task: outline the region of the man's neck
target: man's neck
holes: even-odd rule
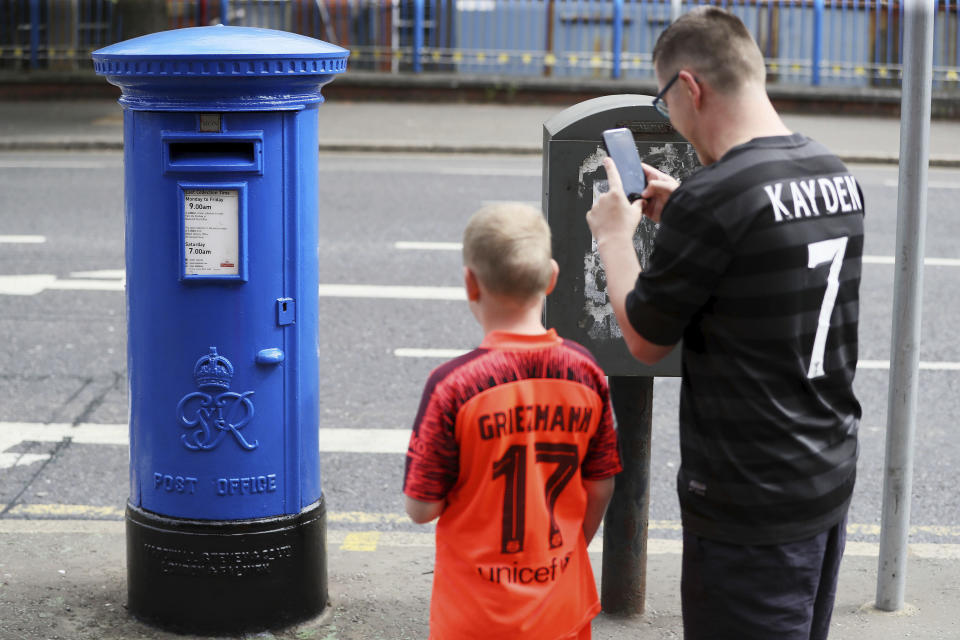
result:
[[[775,136],[786,136],[792,133],[781,120],[762,87],[754,87],[744,91],[739,97],[720,100],[702,130],[703,144],[707,157],[702,159],[707,164],[711,164],[721,158],[731,149],[756,138]]]

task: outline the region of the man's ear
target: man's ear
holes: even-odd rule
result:
[[[480,287],[475,273],[468,267],[464,265],[464,284],[468,301],[475,302],[479,300],[480,294]]]
[[[703,98],[703,90],[701,84],[693,74],[685,70],[679,71],[679,77],[683,82],[689,95],[694,108],[698,111],[701,107]]]
[[[552,271],[550,280],[548,285],[545,291],[545,295],[549,295],[554,289],[556,285],[558,279],[559,271],[559,267],[557,262],[553,259],[551,259],[551,265]]]

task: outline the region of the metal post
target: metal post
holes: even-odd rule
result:
[[[421,55],[424,43],[424,23],[425,5],[424,0],[414,0],[413,40],[412,57],[413,72],[418,73],[422,71],[422,64]]]
[[[229,0],[220,0],[220,23],[227,26],[229,25]]]
[[[617,476],[614,494],[604,519],[601,591],[601,605],[606,613],[618,615],[639,615],[645,611],[646,559],[648,526],[653,377],[611,376],[609,380],[613,409],[617,424],[621,457],[624,470]]]
[[[116,7],[118,18],[123,23],[123,37],[131,38],[169,29],[168,14],[169,7],[166,0],[117,0]]]
[[[612,58],[613,62],[612,73],[612,79],[619,79],[621,76],[621,70],[623,42],[623,0],[613,0],[613,7],[612,24],[613,28],[612,49]]]
[[[548,77],[552,76],[553,66],[553,62],[550,61],[553,56],[554,44],[554,30],[555,8],[554,6],[555,0],[547,0],[546,15],[546,33],[544,49],[544,69],[543,76]]]
[[[39,33],[40,23],[40,0],[30,0],[29,6],[30,18],[30,65],[31,69],[37,69],[39,66],[38,56],[40,43]]]
[[[876,607],[886,611],[895,611],[903,607],[912,483],[915,419],[917,398],[924,249],[927,208],[927,179],[931,105],[933,42],[933,0],[907,3],[905,19],[905,41],[902,89],[900,160],[896,261],[885,464]]]
[[[673,22],[677,20],[681,16],[683,12],[682,3],[683,5],[683,0],[671,0],[671,10],[670,21]]]
[[[811,82],[813,86],[819,86],[821,83],[821,63],[823,55],[823,29],[825,4],[824,0],[814,0],[812,56],[811,65],[812,74],[811,77]]]

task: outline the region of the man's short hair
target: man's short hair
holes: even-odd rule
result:
[[[483,207],[473,215],[468,223],[463,236],[463,263],[472,270],[483,285],[491,292],[519,299],[530,299],[544,294],[552,277],[550,229],[540,211],[530,206],[518,203],[502,203]]]
[[[661,33],[654,47],[652,56],[655,67],[663,77],[671,76],[681,68],[689,68],[720,93],[727,94],[735,93],[745,84],[751,81],[764,84],[766,77],[765,63],[758,46],[741,20],[730,12],[713,6],[705,6],[696,8],[682,15]]]

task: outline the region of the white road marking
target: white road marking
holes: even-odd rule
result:
[[[341,453],[406,453],[410,439],[410,432],[406,429],[370,429],[339,428],[335,429],[320,429],[320,452]]]
[[[36,295],[47,290],[121,291],[125,289],[124,270],[110,270],[72,272],[67,280],[50,274],[0,275],[0,295]],[[462,301],[467,298],[462,287],[448,287],[408,285],[320,284],[319,295],[325,297],[424,300],[453,300]],[[460,251],[463,245],[455,242],[413,242],[397,241],[394,246],[398,250],[449,251]],[[960,259],[944,258],[926,258],[923,264],[934,267],[960,267]],[[863,257],[864,264],[895,265],[894,256],[878,256],[868,255]],[[3,238],[12,236],[0,236],[0,243]]]
[[[432,348],[395,348],[394,353],[395,357],[422,358],[451,359],[467,353],[470,349]],[[960,362],[943,362],[919,361],[920,370],[941,371],[960,371]],[[859,360],[858,369],[890,369],[890,361],[883,360]]]
[[[394,350],[394,355],[397,357],[422,358],[435,358],[452,359],[461,356],[470,350],[456,349],[404,348],[398,348]]]
[[[956,371],[960,370],[960,362],[941,362],[919,361],[919,369],[923,370],[940,371]],[[890,369],[890,362],[885,360],[860,360],[858,363],[858,369]]]
[[[23,244],[37,244],[46,242],[46,237],[41,235],[0,235],[0,243]]]
[[[931,266],[935,267],[939,266],[954,267],[960,266],[960,259],[940,258],[927,258],[923,261],[925,266]],[[891,265],[895,264],[895,256],[877,256],[865,255],[863,258],[863,264]]]
[[[71,278],[102,279],[114,279],[121,280],[125,279],[125,269],[104,269],[106,270],[85,271],[69,273]]]
[[[124,291],[125,287],[125,280],[91,279],[67,279],[63,280],[57,279],[46,288],[53,290],[74,290],[119,291]]]
[[[78,290],[121,291],[125,290],[125,280],[116,276],[122,273],[118,270],[107,272],[90,272],[92,278],[60,279],[51,274],[39,274],[0,276],[0,295],[36,295],[47,290]],[[324,297],[365,298],[378,299],[453,300],[461,301],[466,299],[463,287],[372,285],[323,284],[319,288],[319,296]],[[76,272],[82,274],[88,272]]]
[[[28,423],[0,422],[0,469],[26,465],[49,459],[49,454],[25,454],[6,451],[24,442],[59,442],[67,438],[75,443],[128,446],[128,424],[98,424],[86,423],[75,425],[64,423]],[[408,429],[361,429],[344,428],[340,429],[319,429],[319,451],[329,453],[406,453],[410,435]],[[173,420],[170,431],[175,441],[178,436],[177,423]]]
[[[928,189],[936,189],[951,190],[960,189],[960,184],[952,182],[932,181],[928,181]],[[884,180],[883,185],[886,187],[899,188],[899,180],[895,179]]]
[[[17,158],[15,159],[0,159],[0,168],[23,169],[101,169],[119,167],[123,166],[121,161],[62,160],[51,158],[28,159]]]
[[[123,291],[125,286],[124,279],[60,279],[51,274],[29,274],[27,275],[20,275],[0,276],[0,295],[36,295],[46,290],[89,290],[112,291]]]
[[[421,242],[399,241],[394,244],[395,249],[402,250],[440,251],[462,251],[462,243],[458,242]]]
[[[26,465],[47,460],[50,454],[32,454],[8,453],[7,450],[25,441],[44,442],[58,442],[69,437],[73,442],[85,444],[103,444],[126,445],[128,441],[127,425],[107,424],[82,424],[76,425],[61,423],[20,423],[0,422],[0,469]]]
[[[56,281],[56,276],[47,274],[34,274],[31,275],[0,276],[0,295],[36,295],[48,288],[48,286]]]
[[[506,169],[495,167],[438,167],[435,172],[444,175],[459,175],[493,177],[540,177],[543,169]]]
[[[42,462],[50,458],[50,454],[10,453],[0,453],[0,469],[9,468],[16,466],[26,466],[38,462]]]
[[[879,256],[863,255],[862,260],[863,264],[874,264],[891,265],[895,264],[895,256]]]
[[[539,201],[529,201],[501,200],[486,200],[481,202],[482,206],[495,205],[513,203],[518,203],[529,206],[539,210],[543,204]]]
[[[322,284],[319,291],[321,297],[371,298],[384,299],[450,300],[466,300],[466,295],[463,287],[402,286],[366,285]]]

